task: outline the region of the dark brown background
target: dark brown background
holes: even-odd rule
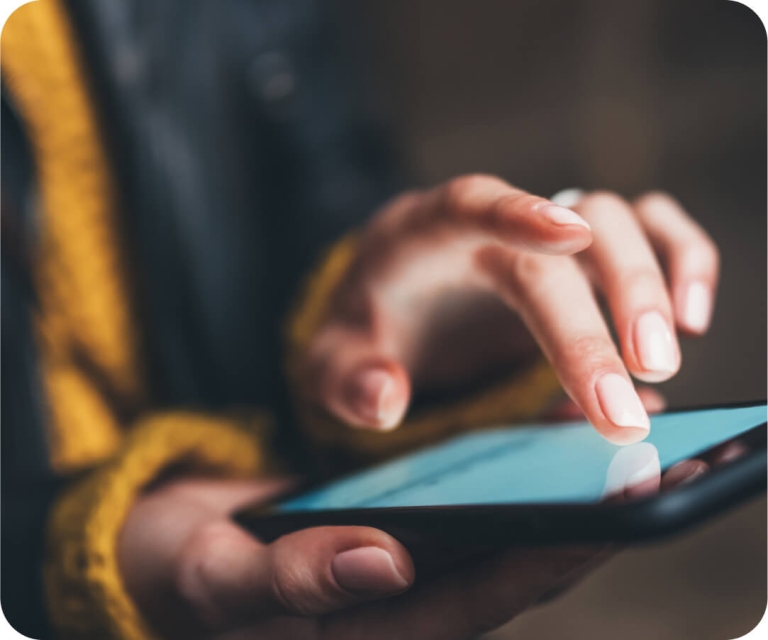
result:
[[[675,194],[714,237],[722,249],[722,283],[712,330],[704,340],[685,342],[682,372],[662,388],[672,405],[763,398],[766,391],[766,34],[758,18],[747,7],[727,0],[687,2],[670,0],[368,0],[338,0],[349,19],[349,33],[366,54],[379,105],[394,124],[399,143],[416,174],[428,184],[463,172],[495,172],[522,187],[546,195],[565,187],[610,188],[631,196],[646,189],[663,188]],[[489,637],[497,639],[726,639],[744,635],[761,617],[766,605],[766,504],[762,499],[701,529],[671,542],[625,552],[560,601],[525,615]]]

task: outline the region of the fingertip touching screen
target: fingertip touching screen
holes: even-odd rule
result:
[[[276,512],[296,512],[345,509],[494,504],[595,503],[633,486],[659,487],[665,471],[735,438],[766,422],[766,404],[743,407],[718,408],[663,414],[652,417],[651,433],[643,442],[623,447],[606,442],[587,422],[501,427],[472,432],[312,490],[277,505]]]

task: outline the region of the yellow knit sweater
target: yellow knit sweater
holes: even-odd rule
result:
[[[50,516],[45,577],[50,617],[61,638],[138,639],[155,637],[124,589],[117,564],[115,547],[119,531],[138,492],[169,465],[182,459],[202,472],[250,477],[268,469],[268,417],[257,413],[249,420],[180,412],[157,414],[148,406],[138,330],[131,302],[131,289],[118,223],[121,213],[88,91],[78,59],[77,43],[60,0],[37,0],[18,9],[4,26],[1,45],[3,82],[21,116],[33,150],[37,177],[42,195],[41,237],[34,256],[33,277],[40,303],[34,318],[49,413],[48,440],[51,463],[56,472],[77,477],[56,503]],[[387,456],[456,431],[505,420],[527,418],[539,410],[557,387],[550,368],[539,365],[513,381],[495,387],[470,400],[411,418],[394,433],[380,434],[348,429],[308,406],[302,412],[307,433],[319,451],[341,448],[363,461]],[[354,235],[336,245],[309,282],[287,327],[288,375],[294,375],[298,357],[323,319],[329,295],[344,274],[356,250]]]

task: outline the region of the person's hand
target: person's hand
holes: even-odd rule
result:
[[[601,434],[618,445],[640,441],[648,433],[649,420],[629,376],[655,383],[673,376],[681,366],[677,332],[700,336],[708,328],[718,277],[718,251],[710,238],[669,195],[647,194],[631,204],[605,191],[585,195],[569,210],[515,188],[493,176],[464,176],[424,192],[406,193],[385,206],[362,232],[358,256],[332,298],[330,315],[310,345],[302,369],[302,393],[350,426],[384,430],[394,428],[401,422],[414,392],[460,387],[533,357],[539,347],[553,365],[565,390]],[[621,347],[617,351],[594,292],[604,297]]]
[[[413,584],[415,575],[410,555],[400,543],[381,531],[364,527],[322,527],[289,534],[266,546],[229,520],[230,513],[257,500],[265,500],[285,489],[286,482],[185,479],[168,482],[142,496],[131,511],[120,536],[118,551],[123,579],[137,606],[161,635],[170,639],[261,640],[290,638],[320,640],[431,639],[464,640],[501,625],[553,592],[569,585],[602,559],[604,552],[585,548],[516,550],[499,553]]]

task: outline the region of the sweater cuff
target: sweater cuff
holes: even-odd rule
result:
[[[299,421],[309,438],[331,467],[365,464],[387,458],[467,430],[533,419],[561,393],[561,388],[553,369],[546,360],[541,359],[526,369],[482,391],[458,400],[413,413],[393,432],[377,432],[351,428],[335,419],[322,409],[306,402],[299,394],[295,393]],[[352,264],[357,252],[358,239],[351,233],[331,248],[317,270],[308,278],[306,287],[289,319],[287,335],[287,373],[295,391],[298,387],[299,369],[303,355],[327,315],[331,297]]]
[[[170,413],[156,415],[143,420],[129,432],[118,454],[101,468],[91,472],[60,496],[52,511],[48,527],[47,556],[44,570],[47,600],[53,624],[61,638],[143,640],[157,637],[141,616],[123,585],[117,558],[117,542],[123,523],[138,494],[163,471],[171,467],[180,467],[191,472],[243,477],[266,471],[261,446],[267,435],[267,420],[256,420],[254,425],[242,425],[229,420],[188,413]]]

